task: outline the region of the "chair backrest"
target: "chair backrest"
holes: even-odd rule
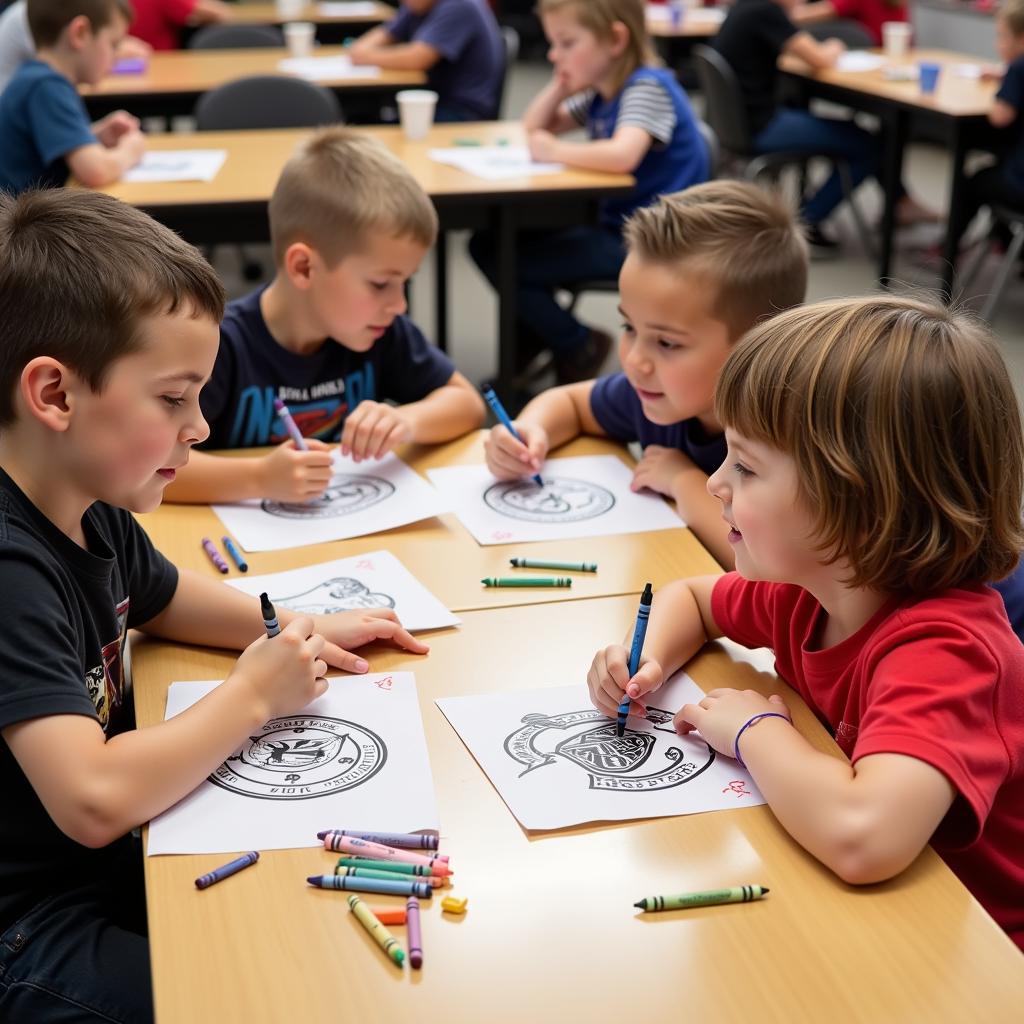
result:
[[[205,93],[197,103],[194,112],[198,130],[234,130],[268,128],[312,127],[339,122],[342,117],[341,107],[335,95],[324,87],[301,79],[272,75],[240,78]]]
[[[835,38],[839,39],[850,49],[865,49],[874,47],[876,43],[870,32],[859,22],[849,19],[834,19],[814,25],[804,26],[811,36],[820,41]]]
[[[284,38],[280,29],[274,26],[264,25],[225,25],[208,25],[200,28],[188,39],[187,48],[196,49],[274,48],[284,46]]]
[[[696,45],[691,53],[705,100],[705,117],[716,136],[721,147],[737,156],[749,156],[753,148],[746,108],[737,78],[731,66],[720,53],[707,45]]]
[[[721,147],[717,135],[712,127],[705,120],[697,119],[697,128],[707,147],[709,156],[709,180],[717,177],[721,161]]]
[[[500,118],[503,113],[508,80],[512,69],[518,57],[520,46],[520,37],[516,29],[509,26],[501,26],[500,29],[504,46],[504,67],[496,102],[494,114],[494,118]]]

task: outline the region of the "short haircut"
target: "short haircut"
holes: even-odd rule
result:
[[[997,17],[1004,21],[1006,25],[1014,36],[1024,35],[1024,0],[1003,0],[997,11]]]
[[[636,211],[623,227],[627,249],[642,260],[658,263],[704,278],[716,291],[712,315],[726,324],[733,342],[759,321],[804,301],[808,274],[808,248],[790,206],[777,194],[744,182],[719,179],[661,197],[654,205]]]
[[[282,267],[288,246],[300,241],[310,245],[331,266],[364,247],[368,231],[383,231],[394,237],[409,237],[429,248],[434,243],[438,228],[437,214],[428,196],[404,165],[377,140],[343,127],[323,128],[302,144],[284,167],[269,203],[270,230],[276,264]]]
[[[115,14],[119,12],[130,25],[134,17],[134,11],[129,0],[27,0],[27,14],[29,27],[37,49],[50,47],[56,44],[67,25],[76,18],[82,16],[87,17],[94,31],[98,31],[110,24]]]
[[[722,370],[716,393],[716,414],[726,427],[792,455],[796,463],[803,503],[813,517],[813,539],[826,564],[845,558],[852,568],[848,584],[892,594],[929,594],[954,586],[1001,579],[1013,571],[1024,543],[1021,515],[1024,445],[1020,413],[1005,363],[989,330],[966,314],[915,299],[875,296],[816,303],[785,312],[755,328],[733,351]]]
[[[613,25],[618,21],[627,27],[630,39],[619,63],[613,86],[617,92],[633,72],[644,66],[656,66],[660,64],[646,27],[645,0],[539,0],[538,12],[541,16],[556,11],[571,9],[572,15],[580,25],[604,42],[611,41]]]
[[[217,276],[195,248],[142,212],[101,193],[74,189],[27,191],[18,196],[0,195],[0,429],[15,421],[15,392],[24,366],[38,356],[51,356],[68,366],[96,392],[101,391],[107,371],[116,360],[144,347],[139,324],[144,317],[182,310],[219,321],[223,315],[225,292]]]

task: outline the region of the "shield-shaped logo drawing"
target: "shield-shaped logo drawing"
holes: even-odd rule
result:
[[[648,734],[628,731],[620,739],[616,735],[616,725],[608,724],[585,732],[573,738],[559,743],[555,748],[555,753],[574,761],[586,769],[601,774],[619,774],[632,771],[644,764],[655,746],[655,738]]]

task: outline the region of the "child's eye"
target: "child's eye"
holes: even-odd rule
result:
[[[372,281],[370,283],[375,290],[382,291],[386,289],[388,285],[387,281],[382,282]]]
[[[733,463],[733,468],[738,475],[742,477],[753,476],[753,472],[739,462]]]
[[[660,348],[666,351],[672,351],[683,347],[679,343],[663,338],[659,338],[657,343]]]
[[[634,334],[635,330],[633,326],[624,322],[620,324],[620,330],[624,333],[630,335]]]
[[[177,408],[183,405],[185,401],[184,396],[176,396],[164,395],[162,397],[163,401],[173,408]]]

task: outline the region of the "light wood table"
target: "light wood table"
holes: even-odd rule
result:
[[[470,610],[628,594],[638,595],[648,580],[658,586],[686,574],[720,572],[720,568],[687,528],[542,543],[480,546],[452,513],[379,534],[280,551],[247,553],[250,575],[273,572],[354,556],[384,548],[390,551],[449,608],[458,614]],[[159,549],[178,565],[221,578],[200,546],[201,537],[212,537],[217,543],[226,530],[208,505],[167,505],[139,518]],[[513,576],[524,571],[509,568],[512,555],[572,561],[597,561],[599,573],[566,573],[574,579],[570,590],[484,588],[479,580],[487,576]],[[397,452],[413,469],[425,475],[427,468],[483,462],[482,432],[448,444],[429,448],[406,447]],[[632,465],[623,447],[603,439],[581,438],[556,451],[556,457],[615,453]],[[561,575],[536,570],[525,575]],[[226,454],[244,456],[252,452],[240,451]],[[239,575],[233,566],[231,578]]]
[[[460,630],[436,636],[425,659],[377,649],[368,652],[373,669],[415,671],[442,828],[442,850],[452,856],[457,894],[470,898],[467,916],[452,919],[423,903],[423,971],[396,969],[351,918],[342,893],[310,890],[304,877],[331,870],[337,856],[318,849],[265,851],[258,865],[202,893],[192,881],[231,855],[148,857],[146,879],[157,1018],[160,1024],[279,1024],[292,1021],[478,1022],[653,1020],[799,1022],[1008,1022],[1018,1020],[1024,1000],[1024,958],[930,850],[892,882],[856,889],[841,883],[787,837],[766,807],[530,834],[523,831],[432,701],[439,697],[582,682],[595,649],[624,635],[635,616],[635,596],[468,613]],[[132,650],[139,725],[163,720],[166,685],[172,680],[224,678],[234,656],[136,639]],[[786,694],[799,729],[820,749],[838,752],[804,706],[778,682],[711,649],[688,667],[701,686],[733,685]],[[643,916],[631,905],[642,896],[747,883],[767,884],[772,894],[756,903]],[[373,896],[374,905],[402,905],[403,899]],[[405,928],[393,928],[405,945]]]
[[[317,38],[324,43],[339,43],[349,36],[356,36],[382,23],[390,21],[395,15],[395,8],[383,3],[375,2],[371,13],[363,14],[346,13],[342,14],[326,13],[320,3],[307,3],[297,17],[283,20],[278,13],[276,3],[254,2],[245,2],[232,5],[229,24],[281,26],[285,21],[297,21],[313,23],[317,28]]]

